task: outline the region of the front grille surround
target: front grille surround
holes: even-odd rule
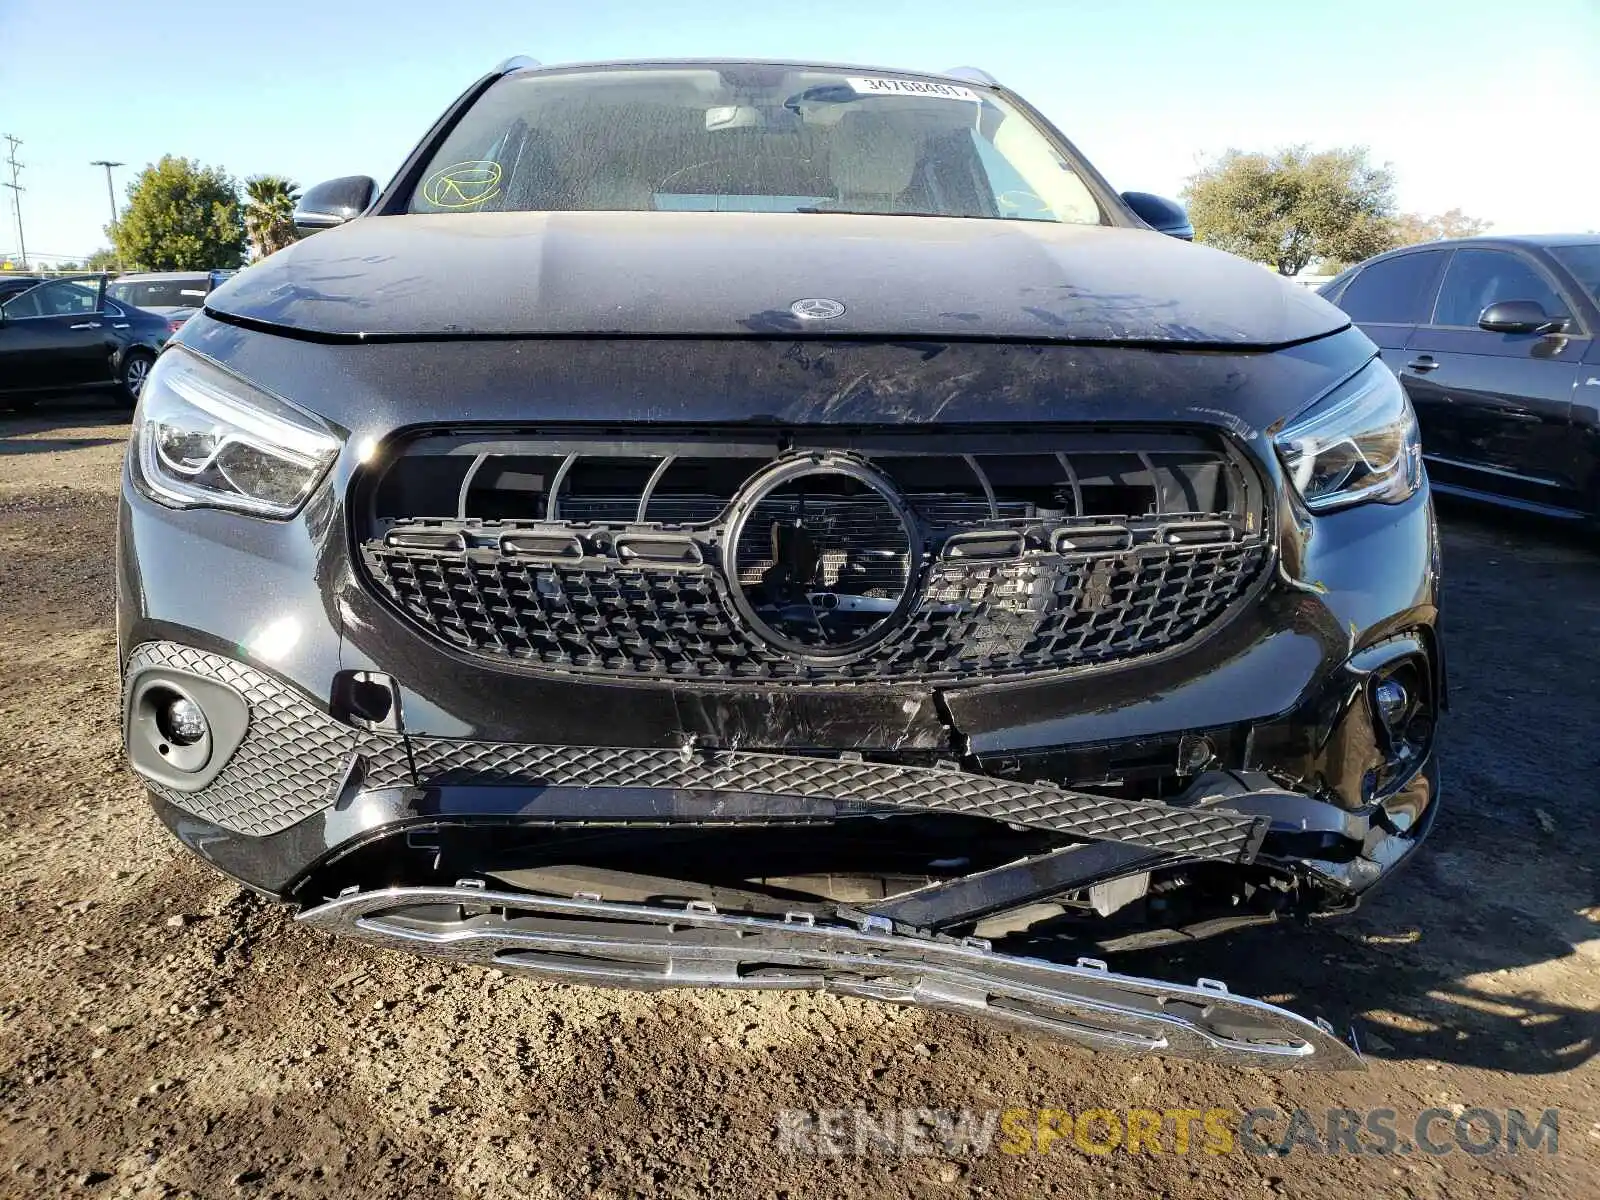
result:
[[[984,462],[1001,462],[1001,472],[947,448],[961,438],[894,439],[895,454],[874,456],[871,447],[779,446],[763,458],[727,438],[751,464],[718,462],[705,475],[741,483],[726,499],[651,495],[675,460],[661,455],[638,496],[562,492],[579,454],[603,458],[602,445],[640,479],[649,465],[636,428],[608,442],[534,435],[489,440],[453,432],[447,446],[466,446],[472,455],[460,482],[438,491],[459,501],[452,516],[380,478],[356,538],[363,582],[423,634],[458,652],[518,669],[708,684],[828,684],[924,682],[955,686],[1114,666],[1173,652],[1218,627],[1256,591],[1273,556],[1263,488],[1243,454],[1220,438],[1178,440],[1178,449],[1119,451],[1110,433],[1091,446],[1095,466],[1135,464],[1107,495],[1132,495],[1146,478],[1154,512],[1096,513],[1084,500],[1102,476],[1084,477],[1061,452],[1065,484],[1052,493],[1034,481],[1007,492],[1003,440],[983,443]],[[751,603],[779,551],[779,521],[771,522],[772,550],[754,570],[737,559],[767,536],[764,482],[830,472],[873,484],[863,495],[880,504],[885,493],[905,523],[895,550],[909,561],[851,563],[851,554],[874,554],[870,524],[850,521],[850,495],[803,499],[803,527],[820,511],[856,541],[812,548],[801,598],[820,626],[830,605],[863,610],[853,636],[807,638],[806,620],[781,626],[771,619],[774,604]],[[523,463],[561,464],[512,476],[548,483],[532,517],[473,513],[475,479],[494,472],[485,444]],[[1200,466],[1173,486],[1159,474],[1163,455]],[[1038,460],[1049,435],[1029,430],[1011,452]],[[1220,479],[1194,510],[1166,511],[1180,488],[1191,498]],[[429,478],[440,475],[440,447],[423,441]],[[690,521],[636,519],[674,509]],[[947,462],[973,468],[965,478],[950,478]],[[903,596],[886,584],[895,569],[905,581]],[[404,448],[391,460],[390,477],[408,461]],[[605,461],[587,475],[605,479]],[[631,503],[636,520],[619,518]]]

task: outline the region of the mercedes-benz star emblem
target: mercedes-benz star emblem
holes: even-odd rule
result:
[[[732,604],[748,631],[779,650],[807,659],[863,655],[903,626],[905,613],[914,601],[922,555],[920,535],[910,511],[888,478],[868,464],[844,455],[821,453],[782,459],[748,479],[731,506],[722,542],[723,572]]]
[[[845,313],[847,307],[839,301],[827,298],[806,298],[795,301],[790,307],[791,313],[797,318],[803,320],[821,320],[837,318]]]

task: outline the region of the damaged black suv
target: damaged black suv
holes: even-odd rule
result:
[[[126,748],[162,819],[192,851],[326,931],[569,981],[627,986],[812,987],[979,1014],[1105,1048],[1325,1069],[1359,1061],[1330,1028],[1203,981],[1183,984],[1116,973],[1100,957],[1272,918],[1344,912],[1418,846],[1437,810],[1432,732],[1443,701],[1434,523],[1411,407],[1371,342],[1336,309],[1252,264],[1184,241],[1182,210],[1144,194],[1119,195],[1025,102],[977,70],[938,75],[770,62],[658,62],[548,68],[516,59],[472,86],[440,120],[386,188],[350,177],[310,190],[297,219],[311,236],[217,288],[160,358],[140,397],[120,506],[118,618]]]

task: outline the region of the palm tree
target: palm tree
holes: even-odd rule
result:
[[[292,215],[299,198],[298,185],[284,176],[261,175],[249,178],[246,183],[245,224],[254,260],[264,257],[292,243],[296,238]]]

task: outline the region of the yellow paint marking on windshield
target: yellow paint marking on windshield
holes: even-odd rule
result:
[[[499,163],[491,160],[469,160],[444,167],[430,176],[422,186],[423,200],[436,207],[450,209],[470,208],[484,204],[499,194],[503,171]]]

